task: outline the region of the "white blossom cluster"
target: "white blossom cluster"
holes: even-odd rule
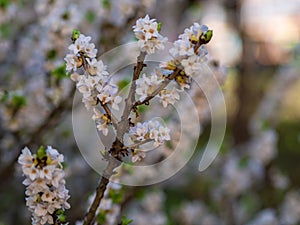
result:
[[[37,225],[50,224],[54,224],[54,217],[53,217],[57,210],[62,209],[69,209],[71,205],[66,201],[70,198],[68,191],[65,187],[64,172],[62,166],[64,159],[63,155],[56,150],[49,146],[44,151],[44,156],[36,155],[37,154],[32,155],[31,151],[26,147],[22,150],[22,154],[19,156],[18,163],[21,164],[23,172],[26,178],[22,183],[27,186],[25,194],[27,195],[26,204],[32,214],[32,224]]]
[[[160,50],[164,49],[164,44],[167,40],[167,38],[162,36],[159,32],[159,24],[154,20],[156,19],[152,19],[147,15],[143,18],[141,18],[136,21],[136,25],[134,26],[133,27],[135,35],[138,40],[138,45],[140,49],[142,52],[146,52],[148,54],[154,54],[156,50]]]
[[[140,97],[137,99],[141,102],[143,102],[147,97],[152,95],[155,90],[158,89],[161,84],[164,80],[163,76],[159,74],[160,70],[156,70],[156,72],[151,74],[150,76],[146,76],[146,74],[143,74],[136,82],[137,87],[136,90],[136,94]],[[178,88],[172,87],[174,88],[168,89],[166,88],[159,92],[157,96],[162,104],[165,109],[169,104],[174,105],[175,101],[180,99],[179,92]]]
[[[122,101],[121,97],[117,95],[118,91],[118,86],[112,82],[106,69],[106,67],[101,60],[96,59],[97,50],[94,44],[90,43],[91,37],[80,34],[73,44],[69,46],[70,53],[66,55],[65,60],[67,65],[66,66],[67,71],[77,71],[77,69],[83,67],[84,74],[72,73],[71,78],[76,82],[76,86],[79,92],[83,94],[83,98],[82,101],[85,105],[87,109],[93,109],[94,114],[93,118],[97,124],[97,129],[107,136],[108,130],[107,126],[111,123],[110,119],[107,115],[102,113],[96,109],[96,105],[100,103],[102,106],[105,105],[110,104],[113,110],[119,110],[118,104]]]
[[[181,65],[186,75],[191,76],[198,73],[201,66],[206,60],[207,51],[201,43],[201,39],[204,34],[209,31],[208,27],[204,25],[199,25],[198,23],[194,23],[190,28],[185,29],[183,34],[179,35],[179,39],[174,42],[174,46],[170,50],[170,54],[174,57],[175,63]]]
[[[170,139],[170,129],[164,126],[162,126],[160,122],[156,120],[152,120],[142,123],[138,122],[136,126],[130,128],[129,134],[134,142],[137,141],[144,141],[148,140],[150,141],[154,141],[153,145],[155,146],[153,147],[157,147],[160,145],[165,141],[171,140]]]

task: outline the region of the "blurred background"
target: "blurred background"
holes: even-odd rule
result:
[[[99,55],[121,44],[135,40],[131,29],[137,18],[148,14],[162,23],[162,34],[172,41],[194,22],[207,25],[215,34],[207,47],[215,75],[221,86],[226,100],[227,120],[226,134],[218,157],[208,169],[200,173],[197,168],[202,151],[206,144],[210,133],[210,114],[208,105],[201,90],[193,94],[195,104],[199,106],[201,132],[196,151],[192,159],[180,172],[168,180],[159,184],[143,187],[123,187],[120,216],[124,215],[133,220],[132,224],[141,225],[221,225],[295,225],[300,224],[300,103],[298,96],[300,89],[300,0],[167,0],[163,1],[147,0],[94,0],[88,1],[26,0],[0,0],[0,185],[0,225],[17,224],[30,224],[30,215],[26,207],[22,173],[16,162],[22,148],[27,145],[33,152],[41,145],[52,145],[65,155],[67,180],[67,186],[71,195],[71,208],[67,213],[67,219],[72,225],[84,216],[88,202],[88,198],[94,191],[100,176],[92,170],[81,156],[73,136],[71,113],[74,91],[74,84],[65,73],[64,57],[71,42],[70,35],[74,28],[91,37],[97,48]]]

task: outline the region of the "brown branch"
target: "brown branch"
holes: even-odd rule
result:
[[[108,115],[112,122],[114,127],[117,128],[118,122],[117,118],[114,116],[110,109],[107,105],[108,104],[106,104],[101,101],[99,101],[101,105],[105,111],[107,115]]]
[[[128,123],[128,118],[132,110],[132,105],[134,104],[135,100],[136,85],[136,81],[139,77],[142,70],[146,65],[145,66],[144,61],[146,54],[145,52],[141,52],[139,56],[137,58],[137,64],[134,68],[134,73],[132,79],[131,87],[127,98],[125,102],[125,105],[124,110],[122,114],[120,123],[119,124],[120,129],[118,129],[117,135],[117,139],[122,140],[125,133],[128,128],[129,124]]]
[[[93,222],[97,210],[104,195],[104,193],[109,182],[109,178],[113,175],[113,170],[119,166],[121,162],[121,159],[119,155],[123,148],[122,140],[125,133],[128,128],[129,124],[128,122],[128,118],[132,110],[132,106],[135,101],[136,81],[139,77],[142,70],[145,66],[144,61],[146,54],[147,53],[141,52],[137,59],[137,65],[135,66],[130,89],[127,99],[125,101],[125,106],[121,117],[121,121],[117,125],[117,135],[115,140],[112,145],[111,149],[109,151],[111,154],[107,168],[106,168],[98,186],[96,190],[96,195],[88,212],[85,216],[83,225],[89,225]],[[107,111],[110,108],[106,108]]]
[[[113,170],[120,165],[120,161],[117,161],[115,158],[111,157],[102,177],[98,186],[96,190],[96,195],[89,210],[84,219],[83,225],[88,225],[92,223],[95,217],[96,212],[104,195],[104,193],[106,189],[109,182],[109,180],[113,173]]]
[[[121,149],[132,149],[144,144],[148,143],[154,140],[148,139],[147,139],[142,141],[129,146],[125,146]]]

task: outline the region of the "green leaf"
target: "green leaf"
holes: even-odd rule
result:
[[[37,158],[41,160],[45,158],[46,156],[47,158],[46,148],[43,146],[42,146],[38,149],[37,154]]]
[[[94,11],[91,10],[87,11],[87,12],[85,16],[86,20],[90,23],[91,23],[95,22],[96,18],[96,15]]]
[[[118,85],[119,89],[120,90],[121,90],[127,87],[128,88],[127,86],[130,84],[131,80],[127,78],[120,80],[117,85]]]
[[[158,32],[160,32],[162,27],[162,23],[160,22],[159,21],[157,28]]]
[[[203,44],[207,44],[211,40],[213,35],[213,31],[211,30],[210,30],[206,31],[206,32],[202,34],[201,39],[201,40]]]
[[[262,131],[266,131],[270,129],[271,127],[270,121],[266,120],[264,121],[263,121],[261,125],[261,129]]]
[[[133,222],[133,220],[132,219],[128,219],[125,215],[122,216],[121,225],[127,225]]]
[[[107,9],[111,7],[111,3],[110,0],[102,0],[102,3],[103,7]]]
[[[240,200],[242,205],[244,206],[247,212],[247,213],[251,214],[255,212],[258,209],[259,205],[258,199],[250,193],[246,193],[245,195],[241,196],[241,200]]]
[[[244,168],[248,166],[250,159],[248,156],[245,156],[241,158],[239,162],[239,166],[240,168]]]
[[[62,209],[58,209],[60,210],[57,210],[56,214],[58,218],[59,221],[63,223],[66,222],[66,217],[65,213]]]
[[[148,106],[146,105],[140,105],[136,108],[139,110],[137,110],[139,114],[141,114],[147,111]]]
[[[66,71],[66,65],[64,64],[51,71],[51,75],[56,77],[59,80],[61,80],[68,77]]]
[[[133,167],[133,163],[131,162],[127,163],[123,162],[122,164],[124,168],[124,170],[130,174],[133,174],[134,170]]]
[[[62,222],[66,222],[66,216],[61,214],[61,215],[58,216],[59,221]]]
[[[80,32],[78,29],[74,29],[72,32],[71,40],[74,42],[78,39],[81,33]]]
[[[173,149],[174,146],[173,145],[171,141],[166,141],[165,143],[166,147],[171,148],[169,149]]]
[[[109,196],[112,200],[112,202],[118,204],[118,203],[122,203],[123,201],[123,191],[121,190],[115,190],[111,189],[109,192]]]
[[[4,24],[0,24],[0,33],[2,38],[5,39],[9,39],[11,37],[12,33],[12,28],[11,24],[7,23],[2,23]]]
[[[55,59],[57,55],[57,51],[54,49],[50,49],[52,50],[49,50],[46,54],[47,59],[50,60],[54,60]]]
[[[27,101],[25,96],[20,95],[16,94],[13,94],[12,96],[11,103],[14,108],[19,108],[23,106],[26,106],[27,105]]]
[[[140,200],[144,199],[147,193],[146,192],[144,189],[140,188],[139,190],[138,188],[135,194],[135,198],[139,200]]]
[[[70,19],[70,12],[69,11],[65,11],[61,16],[62,21],[63,20],[67,20],[66,21]]]
[[[0,0],[0,8],[5,9],[7,9],[8,6],[10,1],[8,0]]]
[[[97,216],[97,222],[100,224],[104,224],[106,220],[106,212],[104,211],[100,211]]]

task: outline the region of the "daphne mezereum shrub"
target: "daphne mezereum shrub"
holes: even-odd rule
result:
[[[212,31],[205,26],[194,23],[190,28],[186,28],[173,45],[169,52],[173,59],[162,63],[151,74],[141,73],[145,65],[145,57],[163,49],[167,39],[160,34],[161,24],[148,16],[138,19],[133,27],[134,32],[140,52],[134,69],[128,96],[124,99],[118,95],[118,86],[112,80],[110,75],[107,71],[107,66],[101,60],[97,60],[97,50],[91,41],[91,37],[81,34],[77,29],[72,32],[72,43],[69,47],[69,52],[65,58],[67,71],[71,74],[71,79],[76,82],[76,87],[82,95],[82,101],[87,109],[93,112],[92,118],[95,122],[98,130],[106,137],[111,129],[115,131],[116,137],[111,147],[101,154],[108,163],[87,213],[80,224],[117,224],[116,220],[120,207],[116,206],[119,202],[118,195],[119,187],[114,186],[109,182],[124,157],[130,157],[133,163],[142,160],[147,156],[141,145],[152,143],[153,147],[157,147],[170,140],[170,129],[154,119],[143,122],[139,120],[138,106],[148,105],[152,99],[157,98],[164,107],[172,105],[180,99],[180,92],[189,89],[193,76],[198,76],[201,66],[207,61],[207,52],[203,45],[208,43],[212,36]],[[24,149],[19,161],[23,168],[23,172],[27,178],[23,184],[29,185],[26,192],[27,197],[27,204],[32,214],[33,224],[62,223],[59,209],[63,210],[69,208],[67,201],[69,196],[64,186],[63,173],[61,169],[62,156],[48,146],[47,150],[42,148],[33,157],[28,149]],[[112,111],[121,111],[120,120]],[[41,187],[36,184],[37,190],[30,184],[34,182],[41,183]],[[131,221],[126,218],[122,220],[122,224],[127,224]],[[131,141],[123,141],[125,134]],[[119,106],[124,101],[124,107]],[[60,177],[59,181],[56,176]]]

